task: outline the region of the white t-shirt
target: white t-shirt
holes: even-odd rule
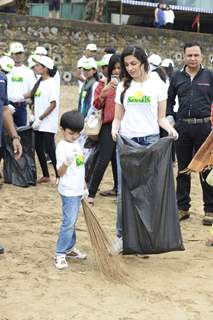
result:
[[[123,82],[119,83],[116,91],[116,95],[115,102],[123,106],[125,112],[122,121],[121,120],[120,134],[129,138],[138,137],[144,137],[150,135],[159,134],[158,115],[158,102],[162,101],[167,99],[167,88],[165,83],[158,77],[150,73],[148,79],[142,83],[139,83],[132,80],[129,88],[125,92],[123,104],[121,102],[120,97],[123,90]]]
[[[7,74],[8,82],[7,88],[8,94],[8,99],[13,102],[13,98],[22,96],[22,95],[30,92],[34,86],[36,82],[36,78],[32,70],[27,67],[24,65],[20,66],[14,66],[11,72]]]
[[[170,23],[172,23],[173,25],[175,17],[173,10],[165,10],[164,13],[165,24]]]
[[[57,131],[58,124],[59,104],[59,89],[54,78],[49,78],[46,80],[42,80],[39,85],[38,89],[36,91],[34,101],[34,111],[35,119],[39,118],[45,111],[50,105],[50,103],[54,101],[56,102],[56,106],[53,110],[48,116],[43,119],[38,129],[37,130],[39,131],[56,133]]]
[[[71,143],[63,140],[58,143],[56,150],[57,168],[58,170],[68,157],[73,157],[73,163],[68,167],[66,172],[63,177],[60,177],[58,186],[58,190],[61,195],[68,196],[79,196],[83,194],[84,188],[85,172],[84,163],[84,159],[82,151],[78,142]]]
[[[87,61],[87,60],[86,56],[82,56],[77,62],[77,68],[81,68],[82,64],[86,61]],[[81,92],[81,88],[82,88],[84,82],[80,80],[78,80],[79,88],[79,93]],[[83,76],[83,69],[81,72],[81,76]]]

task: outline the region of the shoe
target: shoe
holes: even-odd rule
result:
[[[98,193],[102,196],[107,197],[113,197],[117,196],[117,193],[115,189],[110,189],[112,190],[108,190]]]
[[[68,268],[68,266],[65,256],[61,256],[59,255],[55,257],[55,266],[57,269],[61,269]]]
[[[39,184],[43,183],[47,183],[50,182],[50,177],[41,177],[41,178],[37,180],[38,185]]]
[[[74,247],[75,248],[70,249],[72,250],[66,253],[66,258],[68,258],[76,260],[83,260],[87,259],[87,255],[85,253],[81,253],[79,250]]]
[[[119,254],[123,252],[123,241],[122,237],[115,237],[117,238],[113,241],[112,246],[112,248],[115,253]]]
[[[202,221],[203,225],[205,225],[209,226],[213,225],[213,212],[205,212],[205,214]]]
[[[179,210],[178,213],[179,221],[185,220],[190,218],[190,214],[188,210]]]
[[[4,247],[0,245],[0,254],[4,254]]]

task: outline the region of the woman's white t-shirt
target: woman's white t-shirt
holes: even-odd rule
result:
[[[84,159],[82,151],[78,142],[71,143],[63,140],[58,143],[56,150],[57,169],[61,167],[61,165],[65,162],[67,158],[73,158],[73,162],[67,169],[66,173],[59,179],[58,190],[61,195],[66,196],[79,196],[83,194],[84,188],[85,174]]]
[[[48,116],[43,119],[38,129],[37,128],[38,131],[56,133],[57,131],[58,124],[59,104],[59,90],[58,86],[56,82],[53,78],[49,78],[41,81],[37,90],[36,91],[34,101],[34,111],[35,119],[39,118],[45,111],[50,105],[50,103],[54,101],[56,102],[56,106],[53,110]]]
[[[148,79],[142,83],[136,82],[132,80],[129,88],[126,90],[123,103],[121,103],[121,93],[124,91],[123,82],[119,83],[116,92],[115,102],[123,106],[124,108],[124,115],[122,121],[121,120],[120,134],[129,138],[138,137],[143,137],[156,134],[159,134],[158,115],[158,103],[167,99],[167,89],[166,85],[160,78],[155,76],[150,73]]]

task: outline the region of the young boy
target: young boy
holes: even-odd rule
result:
[[[60,176],[58,187],[62,202],[63,218],[56,247],[55,264],[56,268],[61,269],[69,267],[65,258],[84,260],[87,256],[74,247],[76,240],[75,226],[78,216],[82,196],[84,193],[84,183],[85,171],[83,154],[77,140],[84,126],[84,117],[77,111],[68,111],[61,116],[60,125],[62,127],[64,140],[60,141],[56,149],[57,167],[59,178]]]

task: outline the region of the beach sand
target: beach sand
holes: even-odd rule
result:
[[[54,183],[54,176],[52,176],[52,184],[40,185],[28,188],[21,188],[5,184],[0,191],[0,243],[6,247],[6,253],[0,256],[0,320],[68,320],[72,319],[83,320],[178,320],[209,320],[213,318],[213,249],[205,246],[209,228],[201,225],[203,212],[201,191],[198,175],[193,175],[191,218],[181,223],[184,242],[186,250],[182,251],[150,256],[147,260],[140,256],[121,256],[122,261],[129,273],[131,280],[127,283],[114,283],[103,278],[95,266],[90,242],[82,212],[77,223],[77,247],[88,254],[88,259],[82,262],[77,261],[69,262],[69,268],[65,270],[58,270],[54,267],[53,258],[61,216],[61,207],[57,187]],[[115,215],[116,209],[115,198],[105,198],[98,195],[95,201],[94,209],[100,222],[109,236],[113,239],[115,235]],[[77,87],[62,87],[61,111],[69,110],[77,105]],[[101,185],[99,189],[104,190],[112,187],[112,179],[111,168],[108,168]],[[52,175],[53,171],[49,164]]]

